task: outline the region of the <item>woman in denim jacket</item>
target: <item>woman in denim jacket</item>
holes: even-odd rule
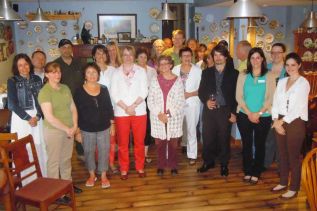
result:
[[[45,149],[45,145],[43,140],[42,123],[42,119],[41,121],[42,114],[37,98],[39,91],[42,86],[42,82],[41,78],[35,75],[33,70],[33,66],[29,57],[25,54],[17,54],[14,58],[12,68],[13,77],[9,78],[7,83],[8,89],[8,108],[12,111],[11,124],[11,132],[13,133],[17,132],[18,138],[21,138],[30,134],[33,136],[34,141],[39,160],[40,165],[43,176],[46,176],[46,160],[47,158]],[[30,158],[31,156],[31,149],[29,146],[28,151]]]

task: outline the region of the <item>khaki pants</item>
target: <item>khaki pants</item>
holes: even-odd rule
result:
[[[44,127],[44,140],[46,144],[47,158],[48,156],[47,163],[47,176],[50,178],[59,178],[67,180],[71,180],[71,159],[73,150],[73,146],[74,138],[68,138],[66,132],[56,129],[52,129]]]

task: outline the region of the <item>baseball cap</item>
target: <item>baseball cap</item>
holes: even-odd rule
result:
[[[58,45],[58,48],[65,46],[64,45],[68,44],[72,46],[73,46],[72,42],[70,40],[66,39],[61,39]]]

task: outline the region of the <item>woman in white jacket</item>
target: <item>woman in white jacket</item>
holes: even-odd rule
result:
[[[181,79],[174,75],[171,71],[173,64],[172,58],[169,56],[160,56],[158,60],[158,69],[160,74],[152,79],[149,91],[148,100],[148,106],[150,111],[151,129],[151,135],[155,138],[155,142],[157,146],[158,162],[157,175],[162,176],[164,172],[164,168],[171,168],[171,174],[174,175],[178,174],[177,167],[177,146],[179,138],[182,136],[183,110],[185,102],[183,85]]]

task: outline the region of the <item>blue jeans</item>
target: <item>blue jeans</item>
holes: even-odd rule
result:
[[[96,169],[96,165],[95,156],[96,148],[97,146],[98,152],[98,172],[103,172],[108,170],[109,153],[110,147],[110,138],[109,129],[105,129],[107,130],[96,132],[91,132],[81,131],[83,142],[85,160],[88,171],[95,171]]]

